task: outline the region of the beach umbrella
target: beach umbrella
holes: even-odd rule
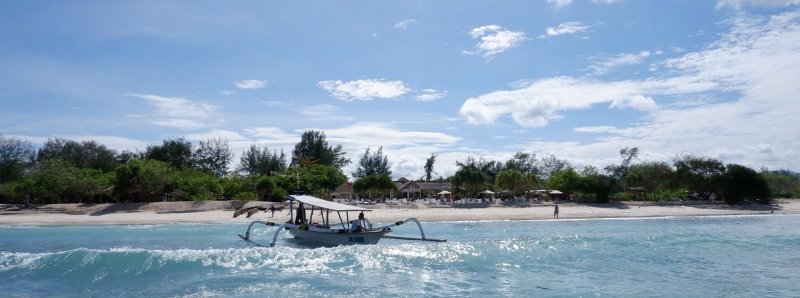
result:
[[[447,191],[442,191],[437,194],[439,195],[447,195],[452,193],[448,191]]]
[[[480,193],[484,194],[496,194],[492,191],[490,190],[486,190]]]

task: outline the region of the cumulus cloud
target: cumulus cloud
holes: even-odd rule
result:
[[[557,25],[556,27],[546,27],[546,36],[544,35],[539,36],[540,38],[553,37],[561,35],[566,35],[579,33],[588,30],[590,26],[585,25],[580,22],[568,22]]]
[[[194,102],[184,98],[174,97],[168,97],[150,94],[127,94],[127,96],[141,99],[147,102],[153,106],[155,110],[152,116],[145,116],[150,119],[151,123],[162,126],[190,129],[194,129],[206,127],[206,119],[216,113],[217,107],[210,104]]]
[[[419,101],[432,101],[437,100],[446,96],[448,92],[446,91],[441,91],[433,89],[424,89],[419,91],[419,94],[415,97]]]
[[[512,31],[497,25],[488,25],[484,26],[478,27],[472,29],[468,34],[474,39],[481,39],[474,47],[475,51],[462,51],[462,53],[472,55],[478,55],[488,59],[490,59],[499,54],[507,51],[522,44],[527,38],[526,33],[519,31]]]
[[[266,81],[262,80],[257,80],[251,79],[249,80],[242,80],[234,82],[235,86],[240,89],[261,89],[265,87],[266,85]]]
[[[367,80],[358,80],[345,82],[340,80],[319,81],[317,85],[324,89],[330,93],[332,97],[346,101],[360,100],[364,101],[378,99],[391,99],[399,97],[410,91],[410,88],[405,85],[402,81],[393,81],[369,79]]]
[[[404,30],[408,28],[409,26],[414,25],[417,23],[417,20],[412,18],[408,18],[410,19],[405,19],[395,24],[394,23],[394,28]]]

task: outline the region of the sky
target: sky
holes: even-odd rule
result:
[[[40,147],[49,138],[94,140],[116,150],[141,151],[166,139],[182,137],[195,142],[215,137],[227,139],[236,158],[252,144],[289,153],[305,130],[322,130],[331,144],[341,144],[354,163],[342,170],[349,176],[365,148],[382,148],[392,165],[393,177],[421,178],[426,158],[435,153],[434,177],[452,175],[468,156],[503,161],[520,151],[565,159],[578,169],[590,164],[600,168],[619,161],[620,148],[639,147],[639,161],[669,161],[682,154],[706,156],[755,168],[800,170],[800,12],[800,0],[636,1],[628,0],[454,1],[4,1],[0,2],[0,135],[25,139]]]

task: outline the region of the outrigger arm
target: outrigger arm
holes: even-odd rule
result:
[[[272,222],[254,221],[249,224],[246,235],[238,234],[239,237],[246,241],[256,244],[258,246],[267,247],[274,247],[276,243],[279,233],[285,230],[284,228],[286,223],[279,226],[274,235],[272,242],[268,245],[261,244],[251,240],[249,238],[252,227],[257,223],[260,223],[269,226],[275,226],[276,224]]]
[[[404,224],[405,222],[412,221],[416,223],[419,229],[422,238],[416,238],[385,235],[382,237],[387,238],[403,240],[414,240],[425,241],[442,242],[446,242],[446,239],[438,239],[426,238],[424,231],[421,224],[415,217],[411,217],[404,220],[401,220],[391,224],[374,228],[374,230],[380,230],[387,229],[391,227],[398,226]]]

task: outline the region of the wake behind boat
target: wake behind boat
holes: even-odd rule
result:
[[[282,224],[266,221],[254,221],[249,224],[247,231],[244,235],[238,234],[242,239],[260,246],[274,247],[279,235],[283,231],[289,231],[296,239],[310,243],[328,246],[363,244],[376,244],[383,238],[391,238],[396,239],[444,242],[447,240],[426,238],[421,223],[413,217],[398,221],[392,224],[377,227],[373,227],[371,223],[363,217],[363,212],[370,212],[370,209],[323,200],[312,196],[304,195],[292,195],[285,197],[289,207],[289,220]],[[261,224],[268,226],[279,226],[274,235],[271,244],[259,243],[250,238],[253,227]],[[420,232],[420,238],[400,237],[389,236],[392,227],[401,225],[410,221],[416,222]],[[351,212],[358,212],[360,216],[354,222],[350,220]]]

